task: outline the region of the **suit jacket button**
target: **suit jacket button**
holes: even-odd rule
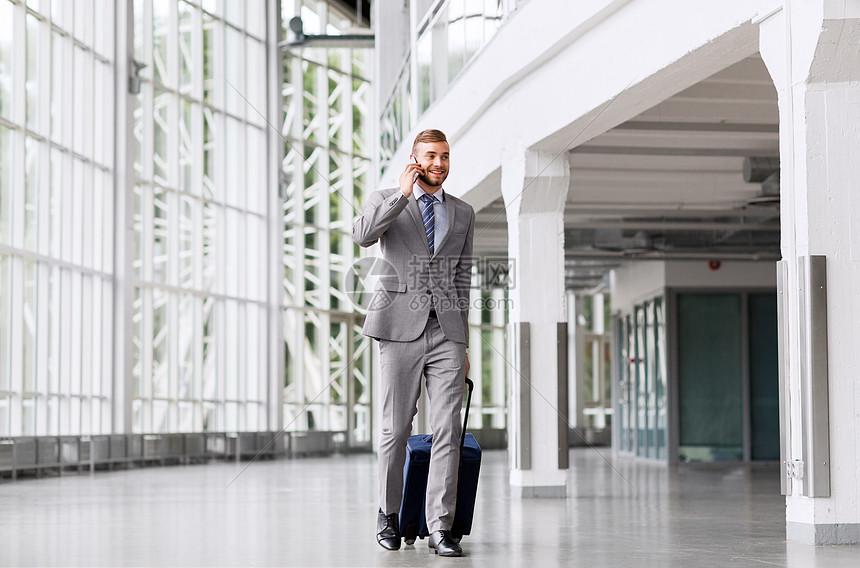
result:
[[[428,294],[432,294],[432,291],[431,290],[427,290],[426,293]]]

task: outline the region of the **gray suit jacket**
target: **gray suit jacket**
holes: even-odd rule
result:
[[[370,196],[363,212],[353,226],[353,241],[361,246],[368,247],[379,241],[383,256],[379,281],[368,309],[363,334],[372,338],[399,341],[414,341],[423,332],[431,307],[435,308],[441,328],[449,340],[469,345],[468,325],[469,295],[473,262],[472,252],[475,212],[469,204],[447,193],[445,197],[448,217],[448,230],[441,242],[436,243],[435,254],[431,257],[418,204],[414,196],[405,197],[397,187],[373,192]]]

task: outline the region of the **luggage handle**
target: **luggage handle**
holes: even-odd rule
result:
[[[464,448],[466,432],[466,428],[468,423],[469,412],[472,394],[474,388],[474,384],[467,376],[465,380],[468,390],[467,401],[463,429],[461,434],[460,447],[460,452],[462,457],[462,452]]]

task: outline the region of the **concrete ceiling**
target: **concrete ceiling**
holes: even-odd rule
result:
[[[625,123],[567,152],[572,169],[565,213],[565,244],[568,287],[586,291],[603,285],[609,270],[628,259],[779,259],[779,198],[762,199],[761,183],[745,183],[742,171],[745,157],[777,157],[779,153],[777,95],[763,61],[756,54],[683,91]],[[477,213],[475,254],[504,257],[508,248],[503,198],[498,197]]]

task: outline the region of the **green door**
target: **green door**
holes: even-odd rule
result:
[[[743,461],[742,343],[741,338],[741,296],[737,293],[679,294],[678,298],[679,426],[679,456],[681,461]]]
[[[681,461],[740,461],[744,459],[744,360],[748,360],[749,440],[749,455],[752,460],[776,460],[779,456],[779,438],[776,295],[769,293],[682,293],[677,296],[679,419],[679,457]],[[747,317],[743,317],[744,300],[746,299]],[[748,341],[743,341],[745,323]]]
[[[757,293],[748,295],[749,333],[751,456],[752,460],[779,460],[778,361],[777,328],[777,301],[775,293]]]

